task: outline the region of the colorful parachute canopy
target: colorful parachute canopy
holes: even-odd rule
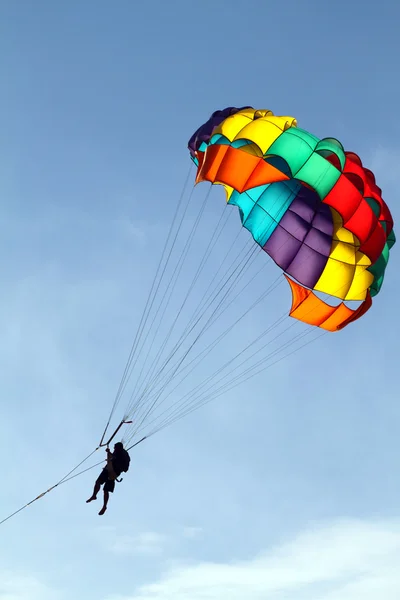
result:
[[[331,331],[336,331],[362,316],[371,306],[373,297],[380,291],[391,248],[395,242],[392,217],[372,172],[364,167],[359,157],[352,152],[346,152],[339,141],[333,138],[320,139],[298,127],[295,117],[275,116],[270,110],[257,110],[250,107],[238,108],[230,107],[214,113],[192,136],[188,145],[191,157],[197,166],[196,183],[206,180],[225,187],[228,203],[237,206],[243,226],[248,229],[254,239],[285,273],[292,290],[291,316],[301,321]],[[343,301],[332,307],[314,292],[323,293]],[[356,309],[350,309],[346,304],[349,300],[361,302]]]

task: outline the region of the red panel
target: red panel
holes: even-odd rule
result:
[[[377,224],[378,220],[365,199],[363,198],[358,208],[352,217],[344,223],[344,227],[353,233],[357,237],[362,245],[369,237]]]
[[[353,215],[357,209],[362,199],[362,195],[360,193],[348,179],[345,175],[341,175],[332,189],[322,201],[335,209],[341,216],[344,221],[348,221]]]
[[[369,239],[361,245],[360,250],[362,252],[371,260],[372,264],[378,259],[383,249],[386,242],[386,235],[382,226],[378,222]]]

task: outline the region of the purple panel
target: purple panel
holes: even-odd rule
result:
[[[305,244],[312,249],[326,257],[328,257],[330,253],[332,244],[332,237],[327,235],[316,229],[312,227],[304,241]]]
[[[291,206],[285,213],[279,222],[280,226],[293,236],[295,238],[302,242],[304,241],[306,237],[310,230],[311,225],[308,223],[296,213],[291,211]]]
[[[297,213],[292,211],[293,203],[280,220],[280,226],[298,240],[305,243],[318,252],[319,252],[325,256],[329,255],[331,247],[333,227],[332,218],[329,227],[329,223],[326,218],[326,215],[320,218],[320,222],[324,225],[325,229],[330,230],[329,235],[315,228],[315,217],[312,221],[312,225],[301,217]],[[323,206],[320,202],[320,206]]]
[[[285,271],[286,271],[298,252],[301,246],[301,242],[297,240],[279,225],[266,243],[263,248],[280,267]]]
[[[315,211],[316,207],[312,205],[312,203],[303,198],[299,195],[293,200],[290,206],[290,210],[300,216],[305,222],[311,223],[315,215]]]
[[[200,146],[202,142],[208,143],[212,135],[213,130],[224,121],[227,117],[247,108],[252,108],[249,106],[239,108],[229,107],[222,110],[215,111],[207,122],[200,126],[191,137],[188,143],[188,146],[191,156],[194,157],[196,152]]]
[[[313,288],[321,275],[331,250],[333,229],[333,221],[331,212],[328,206],[322,203],[311,190],[303,188],[281,219],[278,226],[264,246],[264,249],[282,269],[292,276],[304,286]]]
[[[306,287],[313,288],[320,277],[324,269],[327,262],[327,257],[317,252],[309,247],[305,244],[302,244],[299,251],[286,271],[290,275]]]
[[[319,230],[327,235],[332,239],[333,231],[333,220],[332,213],[329,206],[320,202],[320,205],[312,223],[313,227]]]

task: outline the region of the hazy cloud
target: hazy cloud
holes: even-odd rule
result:
[[[399,521],[382,523],[365,523],[357,521],[341,521],[326,526],[314,527],[271,551],[265,552],[246,561],[226,563],[203,562],[196,564],[175,566],[166,571],[158,582],[142,586],[130,596],[111,596],[109,600],[202,600],[273,600],[288,600],[294,598],[298,600],[373,600],[379,597],[389,600],[397,600],[400,596],[400,573],[398,566],[400,559],[400,525]]]

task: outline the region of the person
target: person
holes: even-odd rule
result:
[[[103,485],[103,493],[104,499],[102,508],[98,514],[103,516],[106,511],[109,499],[109,492],[113,493],[115,488],[115,482],[122,472],[128,472],[130,461],[129,453],[124,448],[122,442],[117,442],[114,446],[114,452],[112,453],[108,447],[106,448],[107,456],[107,464],[103,469],[96,481],[92,496],[85,502],[89,503],[97,499],[97,495],[102,485]]]

